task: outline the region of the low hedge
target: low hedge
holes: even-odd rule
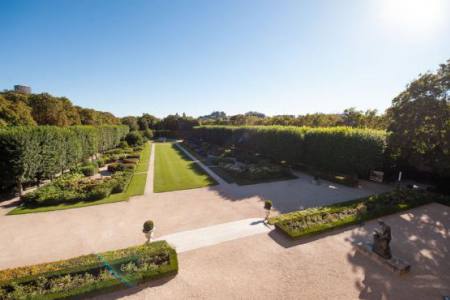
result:
[[[132,286],[142,282],[176,274],[178,270],[177,252],[164,241],[158,241],[153,243],[97,254],[92,254],[55,262],[0,271],[0,299],[56,299],[82,297]]]
[[[112,173],[119,172],[117,171],[134,170],[136,166],[136,165],[132,163],[113,163],[108,165],[107,170]]]
[[[313,208],[280,215],[271,219],[270,223],[293,239],[320,233],[332,229],[365,221],[409,209],[435,201],[442,203],[446,202],[450,203],[448,197],[438,194],[420,191],[405,189],[398,189],[391,192],[327,206],[317,208]]]
[[[325,180],[339,184],[351,187],[358,187],[359,185],[359,181],[357,176],[335,174],[323,172],[313,172],[313,175]]]
[[[83,173],[84,176],[91,176],[95,175],[98,171],[98,167],[92,163],[91,164],[85,165],[80,167],[80,172]]]

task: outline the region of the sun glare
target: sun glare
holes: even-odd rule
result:
[[[388,26],[390,30],[397,29],[411,34],[428,33],[435,31],[444,20],[448,6],[445,0],[383,0],[377,3],[381,4],[381,17],[385,25]]]

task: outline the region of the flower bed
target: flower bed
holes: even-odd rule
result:
[[[119,193],[125,190],[129,183],[133,174],[133,170],[126,170],[128,171],[114,173],[111,177],[107,177],[100,179],[94,179],[84,178],[80,173],[69,174],[62,176],[51,183],[21,197],[24,202],[24,206],[29,207],[48,206],[63,203],[71,203],[83,201],[94,201],[107,197],[112,193]]]
[[[175,275],[178,270],[177,252],[164,241],[158,241],[149,244],[96,254],[87,255],[61,261],[0,271],[0,299],[58,299],[70,297],[91,295],[95,293],[104,292],[132,286],[142,282],[166,276]]]
[[[309,235],[320,233],[327,230],[353,224],[409,209],[435,201],[441,203],[448,201],[448,197],[423,191],[417,191],[404,189],[400,189],[387,193],[368,197],[356,200],[318,208],[314,208],[303,210],[281,215],[273,218],[269,221],[278,229],[292,238],[297,238]]]

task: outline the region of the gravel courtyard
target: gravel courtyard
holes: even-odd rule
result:
[[[450,250],[450,208],[439,204],[431,204],[400,214],[393,215],[383,218],[392,228],[393,239],[392,243],[393,253],[409,261],[412,266],[411,273],[401,276],[393,274],[352,249],[351,241],[368,240],[377,221],[368,222],[362,227],[356,227],[324,234],[295,243],[287,240],[276,232],[261,234],[179,254],[180,268],[179,274],[171,280],[144,285],[102,296],[95,299],[267,299],[397,299],[413,299],[417,300],[442,299],[442,295],[450,295],[450,262],[447,257]]]

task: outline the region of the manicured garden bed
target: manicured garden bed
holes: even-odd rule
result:
[[[243,153],[228,149],[224,149],[204,142],[200,143],[196,143],[192,141],[185,141],[182,146],[194,156],[200,160],[219,176],[228,183],[235,183],[239,185],[247,185],[285,180],[298,178],[290,172],[289,168],[280,164],[276,164],[266,159],[262,158],[257,154],[253,153]],[[208,155],[213,152],[216,155]],[[235,154],[237,158],[233,157]]]
[[[152,243],[103,253],[87,255],[61,261],[11,269],[0,271],[0,299],[57,299],[89,296],[100,293],[129,287],[144,282],[163,277],[174,275],[178,272],[178,263],[176,251],[164,241],[158,241]]]
[[[23,196],[24,204],[9,212],[8,215],[13,215],[66,209],[111,203],[128,200],[130,196],[142,195],[144,193],[147,175],[147,172],[138,172],[135,170],[147,170],[144,164],[148,164],[150,152],[150,144],[146,143],[142,151],[138,152],[141,159],[136,165],[128,164],[132,167],[128,169],[110,168],[114,172],[111,177],[107,177],[100,179],[95,179],[81,178],[81,174],[73,173],[62,176],[51,183]],[[111,162],[111,155],[119,155],[120,149],[110,150],[105,156],[106,161]],[[127,165],[119,162],[115,162],[108,165]]]
[[[422,191],[418,191],[406,189],[399,189],[388,193],[368,197],[356,200],[336,204],[317,208],[313,208],[284,214],[270,219],[270,223],[275,225],[275,227],[293,239],[316,234],[332,229],[353,224],[395,213],[429,203],[434,201],[442,203],[450,203],[448,197],[441,195]]]
[[[198,188],[217,184],[217,182],[212,178],[195,162],[188,157],[172,143],[157,143],[155,150],[155,163],[154,186],[154,192],[163,192]]]

